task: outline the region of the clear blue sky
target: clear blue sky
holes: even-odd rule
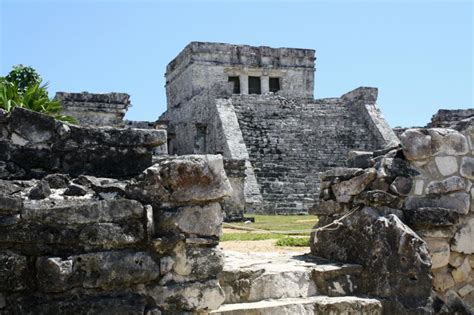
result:
[[[469,1],[371,1],[365,2],[343,1],[134,1],[38,1],[0,0],[0,74],[5,75],[14,64],[33,65],[50,85],[51,96],[57,91],[126,92],[130,94],[134,107],[129,110],[126,118],[136,120],[155,120],[166,108],[164,73],[166,65],[189,41],[210,41],[278,47],[299,47],[317,49],[315,98],[338,96],[359,86],[374,86],[379,88],[378,103],[391,126],[425,125],[439,108],[473,108],[473,3]]]

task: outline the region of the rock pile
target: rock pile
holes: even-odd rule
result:
[[[311,211],[320,216],[320,226],[330,223],[357,206],[359,210],[342,220],[341,225],[313,233],[312,253],[325,258],[363,265],[366,273],[365,290],[369,295],[383,298],[385,311],[419,313],[446,310],[455,305],[461,305],[466,311],[474,306],[474,246],[474,190],[472,183],[474,176],[474,127],[472,123],[461,124],[461,130],[445,129],[410,129],[401,134],[401,147],[375,152],[351,152],[349,159],[350,168],[335,168],[322,174],[320,200]],[[433,288],[437,298],[430,294]],[[448,304],[442,306],[441,301]]]

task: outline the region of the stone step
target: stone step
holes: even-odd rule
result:
[[[324,315],[382,315],[382,305],[379,301],[375,299],[352,297],[353,296],[339,297],[314,296],[303,298],[290,298],[275,300],[270,300],[248,303],[225,304],[215,311],[209,313],[213,315],[307,315],[313,314]]]
[[[360,283],[359,276],[362,267],[358,265],[332,263],[307,254],[295,253],[253,253],[249,254],[237,252],[226,251],[224,269],[219,278],[220,284],[224,291],[226,298],[225,303],[239,303],[254,302],[267,299],[296,298],[303,298],[317,295],[338,296],[360,294]]]

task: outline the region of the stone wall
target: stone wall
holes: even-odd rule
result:
[[[123,126],[123,118],[130,106],[130,96],[125,93],[106,93],[102,94],[85,92],[79,93],[75,93],[57,92],[55,96],[56,100],[60,101],[63,108],[62,114],[71,116],[77,119],[81,125],[92,126]]]
[[[192,155],[176,157],[155,157],[154,165],[142,164],[137,176],[123,178],[123,170],[117,167],[110,168],[109,178],[100,177],[103,160],[90,160],[92,168],[85,168],[89,175],[77,174],[51,173],[57,169],[44,168],[39,172],[10,172],[0,180],[0,314],[168,314],[201,313],[218,307],[225,299],[217,278],[223,266],[223,258],[217,246],[223,218],[220,202],[231,195],[231,186],[225,174],[222,157],[214,155]],[[16,148],[20,146],[29,148],[27,159],[40,160],[45,149],[51,157],[58,153],[53,148],[58,142],[47,142],[40,121],[51,121],[41,115],[16,108],[3,122],[2,143]],[[140,140],[144,135],[143,130],[97,129],[83,129],[52,120],[53,126],[77,128],[91,134],[101,134],[103,150],[112,150],[111,141],[124,140],[121,131]],[[123,163],[137,168],[135,156],[125,156]],[[2,155],[0,161],[3,166],[16,161],[13,157]],[[37,122],[21,120],[34,116]],[[21,133],[21,127],[30,128],[28,133]],[[138,143],[149,143],[142,139]]]
[[[92,128],[77,126],[56,121],[51,117],[20,108],[16,108],[9,114],[0,111],[0,128],[1,132],[0,145],[0,178],[22,178],[41,177],[52,172],[68,173],[74,175],[93,174],[97,176],[122,177],[136,175],[152,164],[153,150],[161,145],[166,144],[166,130],[127,129],[107,128]]]
[[[386,301],[385,309],[402,310],[430,314],[429,310],[440,309],[452,314],[458,307],[468,313],[474,310],[474,255],[473,241],[474,237],[474,192],[472,186],[474,170],[474,127],[472,119],[469,123],[459,125],[460,130],[434,128],[406,130],[400,137],[402,147],[378,152],[351,152],[349,159],[350,168],[335,168],[322,174],[320,199],[312,209],[312,213],[320,216],[319,226],[324,226],[354,209],[354,213],[329,229],[313,233],[312,253],[325,258],[361,264],[366,268],[368,279],[372,279],[374,285],[366,289],[370,295],[381,297]]]

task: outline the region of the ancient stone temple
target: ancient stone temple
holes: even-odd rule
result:
[[[318,174],[332,167],[345,165],[345,157],[350,149],[363,150],[376,150],[399,141],[382,116],[376,104],[378,89],[361,87],[339,97],[320,99],[313,99],[315,64],[315,51],[310,49],[256,47],[215,43],[191,42],[167,67],[166,76],[167,110],[159,119],[168,123],[168,145],[170,154],[221,153],[226,160],[244,161],[246,178],[244,190],[246,211],[272,213],[305,213],[314,202],[319,190]]]

